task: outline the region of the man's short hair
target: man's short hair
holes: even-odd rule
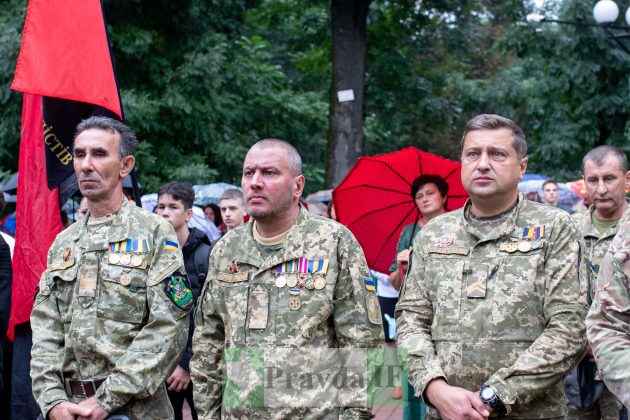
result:
[[[89,129],[99,129],[107,131],[113,134],[117,132],[120,136],[120,149],[119,154],[121,159],[127,156],[134,156],[137,150],[138,142],[134,134],[125,124],[118,120],[102,116],[93,116],[81,121],[77,126],[74,138],[75,140],[79,134]]]
[[[195,195],[194,190],[192,184],[185,182],[169,182],[161,187],[158,192],[158,198],[163,195],[167,194],[171,196],[175,201],[181,201],[183,205],[185,210],[191,209],[194,203]]]
[[[267,138],[260,140],[251,147],[250,150],[256,147],[260,148],[279,147],[285,150],[287,157],[289,165],[290,172],[292,176],[297,176],[302,175],[302,160],[296,148],[284,140]]]
[[[625,152],[614,146],[608,145],[603,145],[595,148],[588,152],[584,157],[582,163],[582,172],[584,172],[585,163],[590,160],[594,162],[596,165],[601,166],[608,157],[611,156],[616,158],[620,165],[621,170],[625,173],[628,171],[628,161]]]
[[[545,186],[548,184],[554,184],[557,188],[558,186],[558,182],[553,178],[549,178],[543,182],[541,189],[544,190]]]
[[[463,152],[465,138],[468,133],[472,131],[483,130],[511,129],[513,136],[513,146],[516,151],[518,158],[525,158],[527,155],[527,145],[524,133],[520,127],[513,121],[507,118],[494,114],[481,114],[474,117],[468,121],[465,127],[461,142],[461,149]]]
[[[220,197],[219,201],[228,199],[232,200],[236,200],[240,202],[242,207],[244,204],[244,198],[243,194],[240,190],[233,188],[224,191]]]

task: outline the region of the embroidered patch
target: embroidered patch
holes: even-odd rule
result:
[[[187,310],[191,308],[193,304],[193,296],[188,277],[177,272],[163,280],[165,287],[165,293],[174,304],[181,309]]]
[[[177,251],[179,250],[179,246],[177,242],[165,240],[164,243],[163,247],[165,250],[172,251]]]
[[[442,246],[444,247],[436,246],[426,246],[426,252],[429,253],[447,254],[468,255],[470,249],[465,247],[453,246]]]

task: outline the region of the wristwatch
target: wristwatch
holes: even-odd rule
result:
[[[504,404],[500,399],[496,392],[492,387],[488,385],[484,385],[480,390],[480,398],[483,403],[493,409],[493,411],[500,415],[503,415],[507,413],[507,410]]]

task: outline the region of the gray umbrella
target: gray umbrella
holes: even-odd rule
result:
[[[241,190],[241,188],[235,185],[230,184],[221,182],[222,183],[216,183],[204,185],[195,185],[193,186],[195,193],[195,200],[194,204],[198,206],[204,206],[212,203],[217,204],[219,203],[219,199],[223,192],[229,189],[236,189]]]

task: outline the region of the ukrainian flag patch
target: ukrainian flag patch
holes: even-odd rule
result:
[[[172,251],[179,251],[179,246],[177,242],[176,242],[165,240],[164,243],[163,247],[165,250]]]

